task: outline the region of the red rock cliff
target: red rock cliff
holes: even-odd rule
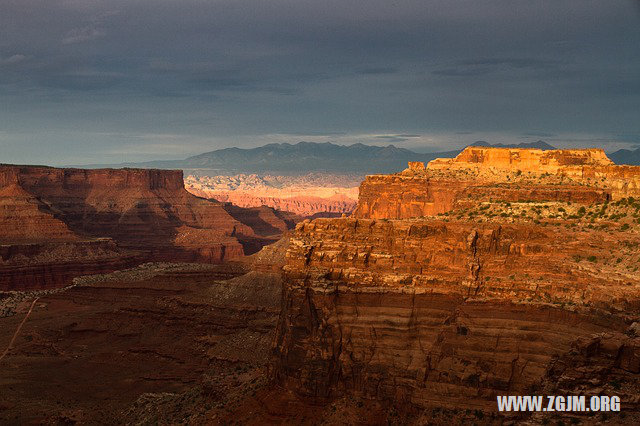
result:
[[[556,357],[569,356],[579,338],[590,340],[594,334],[606,332],[616,336],[616,351],[627,354],[606,362],[630,381],[640,368],[628,366],[640,355],[640,341],[623,334],[640,312],[640,277],[575,263],[574,256],[600,256],[617,245],[619,238],[598,232],[566,233],[524,225],[456,223],[428,220],[381,221],[356,219],[320,219],[300,224],[291,239],[285,269],[285,290],[276,346],[277,361],[274,373],[286,386],[308,396],[329,398],[354,392],[375,399],[408,403],[422,407],[446,407],[494,411],[496,395],[525,393],[543,383]],[[579,374],[567,364],[563,374]],[[631,411],[633,396],[625,395]]]
[[[640,166],[616,166],[599,149],[542,151],[533,149],[484,148],[469,147],[455,158],[437,159],[425,166],[421,163],[410,163],[408,169],[395,175],[371,175],[361,184],[359,202],[353,216],[360,218],[406,218],[437,215],[463,206],[485,201],[500,200],[507,202],[529,201],[572,202],[586,205],[605,201],[640,195]]]
[[[2,165],[0,169],[0,244],[17,245],[59,242],[83,242],[103,238],[111,238],[119,249],[136,251],[142,259],[157,261],[195,261],[216,263],[244,256],[245,247],[256,249],[268,241],[257,236],[251,227],[232,217],[221,204],[196,197],[184,190],[182,171],[138,169],[100,169],[94,170],[62,169],[47,167]]]
[[[559,173],[536,173],[513,169],[473,168],[467,162],[457,170],[431,168],[415,162],[404,172],[388,176],[369,176],[362,186],[355,218],[321,219],[299,223],[290,239],[284,271],[284,292],[276,342],[274,376],[287,388],[306,396],[323,400],[354,394],[393,405],[408,404],[421,410],[438,409],[496,411],[495,395],[532,394],[539,388],[546,395],[619,395],[628,412],[640,418],[637,378],[640,368],[640,280],[637,265],[640,243],[640,201],[631,198],[612,201],[615,188],[610,184],[625,175],[636,176],[637,169],[607,165],[598,151],[564,158],[550,155],[547,160],[556,167],[583,167],[584,172],[608,173],[603,185]],[[482,163],[477,155],[470,160]]]
[[[16,188],[29,204],[36,204],[39,211],[63,223],[78,238],[111,237],[122,247],[142,250],[159,259],[195,259],[204,256],[205,260],[216,262],[242,255],[242,247],[234,235],[253,235],[252,230],[234,219],[218,204],[194,197],[184,189],[181,171],[122,169],[104,169],[90,170],[35,167],[3,166],[0,170],[0,181],[4,186]],[[49,232],[37,221],[23,224],[23,228],[34,232],[34,239],[40,231]],[[12,216],[8,212],[0,220],[13,221]],[[7,240],[7,235],[0,235],[0,239]]]

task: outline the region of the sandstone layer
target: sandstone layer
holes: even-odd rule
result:
[[[120,249],[112,240],[104,238],[90,241],[48,242],[22,244],[0,245],[0,291],[23,291],[36,289],[62,287],[69,284],[74,277],[84,275],[108,272],[133,266],[143,261],[144,257],[139,253]]]
[[[420,162],[411,163],[409,168],[396,175],[369,175],[361,185],[358,206],[353,216],[361,218],[407,218],[434,215],[482,202],[496,200],[512,202],[527,201],[573,202],[587,205],[629,197],[640,197],[640,166],[615,166],[601,150],[552,150],[468,147],[455,158],[433,160],[426,167]]]
[[[640,203],[632,197],[623,198],[612,183],[621,175],[597,150],[564,156],[557,153],[542,157],[523,152],[519,166],[537,167],[544,161],[557,168],[556,173],[477,167],[468,164],[484,164],[476,156],[462,155],[458,171],[415,164],[399,175],[368,177],[361,187],[360,203],[353,217],[300,222],[291,237],[284,269],[284,293],[275,346],[274,377],[285,387],[315,400],[330,401],[350,395],[419,410],[415,421],[429,420],[442,408],[457,413],[476,409],[497,419],[496,396],[517,394],[620,395],[626,415],[639,418],[640,325]],[[562,175],[568,167],[615,169],[600,185],[589,185]],[[486,159],[503,158],[505,150],[495,154],[484,149]],[[599,419],[581,414],[579,419]]]

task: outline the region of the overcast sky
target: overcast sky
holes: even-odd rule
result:
[[[640,144],[640,1],[636,0],[441,0],[0,0],[0,162],[49,164],[54,165],[180,158],[228,146],[252,147],[271,142],[324,141],[392,144],[422,151],[455,148],[474,141],[521,142],[542,139],[561,147],[599,146],[609,150]]]

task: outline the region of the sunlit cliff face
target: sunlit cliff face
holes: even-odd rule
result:
[[[622,197],[614,183],[625,173],[638,174],[640,167],[615,167],[597,150],[542,153],[511,150],[495,151],[484,149],[463,153],[455,159],[437,161],[426,166],[415,163],[399,174],[369,176],[361,186],[359,205],[353,217],[301,222],[292,236],[284,269],[285,293],[277,334],[275,375],[281,383],[303,395],[325,398],[355,395],[427,409],[433,406],[464,410],[471,405],[487,412],[495,411],[495,394],[523,394],[542,388],[548,393],[622,392],[635,416],[639,408],[634,399],[640,342],[634,331],[640,318],[640,276],[636,264],[640,242],[640,200],[633,196]],[[606,177],[594,183],[591,168]],[[545,167],[545,163],[558,172],[552,175]],[[583,174],[564,173],[581,169]]]

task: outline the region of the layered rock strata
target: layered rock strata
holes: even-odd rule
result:
[[[277,360],[276,374],[284,383],[302,394],[315,397],[330,397],[353,392],[377,399],[400,400],[421,406],[450,406],[482,409],[495,410],[495,395],[524,393],[542,381],[554,358],[569,352],[576,338],[604,332],[624,333],[640,312],[640,278],[574,263],[573,256],[600,254],[616,246],[615,237],[587,233],[571,234],[525,226],[483,225],[419,220],[407,221],[384,221],[349,219],[320,219],[299,225],[291,239],[285,275],[285,293],[276,346]],[[629,373],[637,373],[638,340],[619,345],[620,354],[614,366]]]
[[[396,175],[369,175],[361,185],[358,206],[353,214],[357,218],[406,218],[435,215],[483,201],[500,200],[508,202],[528,201],[573,202],[587,205],[632,196],[640,196],[640,166],[616,166],[606,156],[602,150],[551,150],[468,147],[455,158],[433,160],[425,167],[423,163],[415,162],[409,164],[409,168]]]
[[[316,400],[330,400],[350,395],[426,409],[476,410],[496,412],[496,395],[529,394],[595,394],[620,395],[627,414],[639,415],[640,331],[640,275],[636,264],[640,251],[640,203],[631,197],[614,201],[612,186],[591,186],[553,176],[510,170],[491,180],[492,171],[468,169],[437,171],[416,162],[399,175],[369,177],[361,188],[360,203],[353,218],[321,219],[299,223],[291,237],[286,259],[282,308],[275,344],[274,376],[289,389]],[[574,167],[577,162],[608,168],[596,150],[567,157],[550,155],[552,167]],[[598,372],[589,375],[589,363]]]
[[[99,238],[110,238],[122,251],[135,251],[140,259],[151,260],[191,261],[217,263],[242,257],[247,249],[252,253],[271,240],[263,239],[248,225],[232,217],[220,203],[196,197],[185,190],[181,171],[140,169],[99,169],[93,170],[65,169],[37,166],[18,166],[2,165],[0,171],[0,244],[22,247],[26,244],[43,244],[64,243],[67,248],[73,243],[78,244],[78,250],[70,250],[66,261],[75,262],[77,253],[84,247]],[[44,285],[53,281],[34,271],[33,281]],[[287,223],[277,218],[272,218],[278,229],[287,228]],[[3,260],[10,263],[12,268],[19,267],[17,260],[8,257]],[[62,264],[50,263],[51,272],[60,269]],[[23,265],[34,264],[31,260],[25,259]],[[25,280],[13,281],[12,287]]]
[[[77,276],[107,272],[129,267],[140,263],[145,259],[139,253],[123,250],[110,239],[99,239],[91,241],[50,242],[23,244],[0,245],[0,291],[24,291],[37,289],[62,287],[71,283],[72,279]]]

